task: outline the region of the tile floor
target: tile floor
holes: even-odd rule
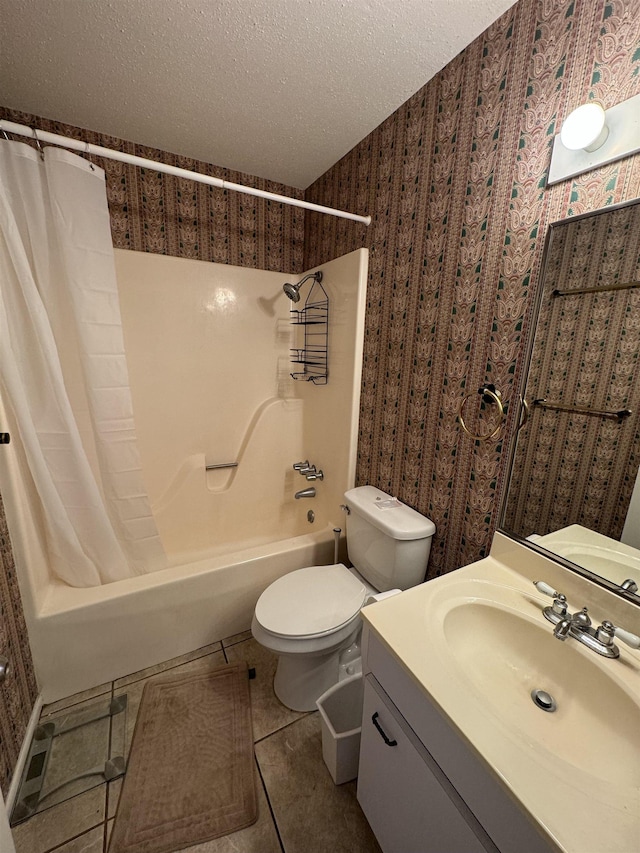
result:
[[[231,835],[189,848],[184,853],[343,853],[379,853],[380,849],[357,803],[355,781],[336,787],[322,759],[319,714],[293,712],[282,705],[274,695],[272,685],[276,659],[246,632],[181,657],[49,705],[43,709],[43,717],[68,709],[95,702],[97,697],[128,693],[126,744],[129,748],[142,691],[147,680],[170,669],[179,668],[184,671],[216,666],[243,659],[256,669],[256,678],[251,683],[251,693],[259,808],[259,819],[254,825]],[[39,813],[13,829],[17,853],[107,853],[122,779],[100,785]]]

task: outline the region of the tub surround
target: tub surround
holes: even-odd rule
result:
[[[3,492],[14,496],[6,507],[38,684],[47,703],[249,628],[255,603],[264,589],[283,574],[307,566],[333,562],[335,526],[344,527],[340,508],[345,490],[354,485],[368,251],[360,250],[323,265],[325,287],[331,297],[328,385],[316,386],[290,378],[289,348],[291,343],[290,302],[282,291],[284,275],[134,252],[116,252],[118,286],[143,473],[170,568],[99,587],[74,589],[50,577],[40,508],[14,423],[7,411],[12,451],[0,457]],[[294,494],[306,481],[291,466],[309,457],[325,472],[314,501],[295,501]],[[205,464],[238,461],[238,468],[206,471]],[[309,507],[315,512],[313,525],[306,519]],[[255,346],[247,346],[245,335],[250,333]]]
[[[570,638],[562,643],[553,638],[553,627],[541,614],[550,600],[536,591],[532,579],[543,579],[566,594],[573,612],[587,603],[596,625],[605,617],[632,632],[640,630],[638,609],[620,597],[582,579],[502,534],[496,534],[490,557],[367,608],[362,615],[369,632],[364,669],[387,694],[427,748],[461,799],[471,815],[459,831],[478,822],[499,850],[526,849],[532,851],[606,849],[623,853],[636,848],[640,832],[638,806],[637,727],[632,724],[640,706],[640,653],[620,643],[620,660],[607,660]],[[360,758],[359,798],[374,825],[377,819],[370,804],[377,802],[370,766]],[[557,696],[558,712],[545,715],[528,696],[528,679]],[[493,650],[499,666],[474,665],[473,656],[456,649],[460,644],[485,644],[487,656],[492,654],[491,642],[500,642]],[[488,623],[480,634],[471,616],[509,621],[510,631],[503,634]],[[379,712],[393,726],[393,709]],[[602,702],[607,706],[600,715],[591,706]],[[520,665],[521,654],[532,663]],[[490,679],[503,678],[503,687]],[[522,645],[519,630],[527,634]]]
[[[324,285],[331,300],[329,340],[329,382],[325,387],[291,379],[290,349],[292,345],[291,304],[281,289],[286,277],[276,273],[135,252],[116,250],[116,267],[130,380],[143,470],[155,519],[168,556],[189,554],[189,561],[229,543],[229,551],[250,539],[273,540],[312,531],[305,518],[310,507],[319,518],[340,523],[338,510],[344,490],[354,484],[368,254],[364,249],[323,264]],[[324,481],[315,484],[318,497],[308,502],[294,500],[294,492],[309,484],[291,468],[294,462],[310,458],[324,471]],[[205,464],[238,462],[237,468],[205,471]]]

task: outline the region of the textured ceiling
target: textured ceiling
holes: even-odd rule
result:
[[[514,0],[0,0],[0,104],[299,187],[304,189],[367,135],[511,5]]]

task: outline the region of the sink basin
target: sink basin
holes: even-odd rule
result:
[[[553,626],[541,613],[551,600],[536,591],[531,579],[536,576],[551,583],[547,558],[495,534],[504,562],[490,557],[363,609],[363,620],[380,638],[457,735],[538,825],[553,850],[567,851],[604,849],[624,853],[640,848],[640,654],[621,644],[619,659],[604,659],[569,636],[563,643],[553,636]],[[576,577],[577,586],[567,588],[572,609],[587,604],[594,620],[610,617],[637,633],[636,607]],[[535,689],[547,692],[555,701],[557,709],[549,713],[536,705],[530,695]],[[442,760],[450,760],[443,743],[439,745]],[[518,570],[526,563],[527,573]]]
[[[569,763],[583,773],[596,774],[600,780],[616,780],[618,784],[640,786],[640,707],[614,678],[617,661],[600,658],[570,637],[563,643],[553,636],[553,626],[546,621],[536,621],[517,611],[490,601],[453,598],[444,615],[442,626],[443,638],[459,678],[467,679],[478,703],[490,711],[495,721],[551,759]],[[530,695],[536,689],[551,694],[558,707],[550,713],[537,706]]]
[[[640,586],[640,551],[635,548],[579,525],[575,524],[537,538],[534,543],[620,585],[627,579],[632,579]]]

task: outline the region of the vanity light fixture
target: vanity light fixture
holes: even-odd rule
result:
[[[640,151],[640,94],[605,110],[598,102],[592,101],[577,108],[566,118],[560,132],[554,140],[547,185],[551,185],[628,156]]]

